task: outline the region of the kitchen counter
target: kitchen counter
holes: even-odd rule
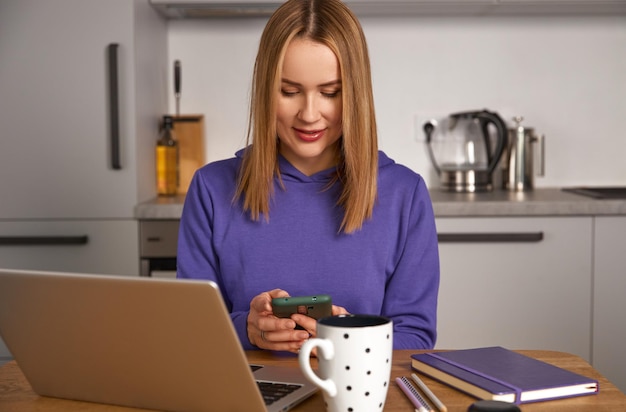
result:
[[[477,216],[582,216],[607,215],[626,215],[626,199],[614,200],[600,200],[585,196],[566,192],[558,188],[541,188],[525,192],[512,192],[500,190],[484,193],[452,193],[434,189],[430,192],[436,217]]]
[[[135,206],[134,214],[136,219],[143,220],[172,220],[180,219],[182,212],[185,195],[178,195],[170,197],[160,196],[151,200],[139,204]]]
[[[607,215],[626,215],[626,199],[614,200],[600,200],[563,191],[559,188],[540,188],[525,192],[512,192],[501,190],[484,193],[449,193],[435,188],[430,191],[436,217],[501,216],[584,216]],[[173,197],[159,197],[135,206],[135,217],[140,220],[173,220],[180,219],[184,198],[184,194]]]

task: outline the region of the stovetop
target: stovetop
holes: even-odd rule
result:
[[[598,199],[626,199],[626,186],[612,187],[602,187],[582,186],[580,187],[572,187],[564,188],[561,190],[568,192],[593,198]]]

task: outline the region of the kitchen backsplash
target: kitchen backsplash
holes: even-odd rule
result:
[[[424,175],[435,186],[436,180],[421,138],[417,136],[415,120],[419,116],[485,108],[499,112],[511,127],[513,116],[523,115],[525,125],[546,136],[546,177],[535,179],[535,187],[583,185],[626,185],[626,130],[624,122],[626,101],[626,16],[542,17],[517,17],[366,17],[360,18],[369,44],[381,148],[397,161]],[[259,37],[265,23],[264,17],[196,20],[169,20],[169,61],[181,60],[183,67],[181,113],[199,113],[205,116],[205,148],[207,162],[228,157],[245,144],[250,79]],[[170,109],[174,111],[173,92],[170,98]]]

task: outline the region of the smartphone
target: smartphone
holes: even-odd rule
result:
[[[330,296],[326,294],[320,294],[322,295],[290,297],[276,298],[272,299],[272,307],[274,315],[281,318],[287,318],[296,313],[306,315],[312,318],[317,319],[332,315],[332,301]]]

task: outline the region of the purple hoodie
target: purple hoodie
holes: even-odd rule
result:
[[[243,211],[240,203],[233,200],[242,151],[238,151],[237,157],[208,164],[197,171],[192,181],[184,204],[178,242],[177,269],[179,278],[210,279],[218,284],[244,349],[256,349],[248,340],[246,326],[250,302],[259,293],[278,288],[286,290],[291,296],[329,294],[336,305],[343,306],[349,313],[383,315],[394,320],[394,349],[429,349],[434,347],[436,336],[436,313],[439,282],[439,261],[436,229],[431,201],[425,182],[418,174],[388,158],[383,152],[379,152],[378,196],[372,219],[365,222],[361,230],[348,234],[338,232],[344,211],[336,205],[341,186],[338,182],[326,190],[333,168],[307,177],[280,156],[279,163],[284,189],[276,182],[274,196],[270,203],[269,223],[263,217],[256,223]]]

